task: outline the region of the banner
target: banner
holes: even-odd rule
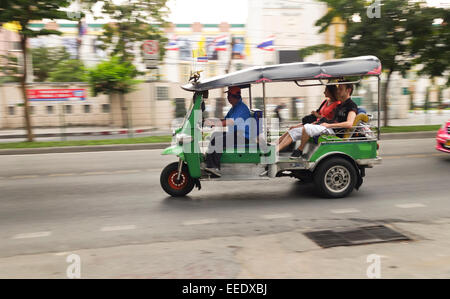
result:
[[[28,89],[27,92],[28,99],[31,101],[60,101],[81,100],[86,100],[86,89]]]

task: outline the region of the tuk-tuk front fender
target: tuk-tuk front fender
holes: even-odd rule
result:
[[[177,156],[183,160],[184,162],[185,158],[182,146],[178,145],[174,145],[172,146],[167,148],[163,150],[162,155],[173,155]]]

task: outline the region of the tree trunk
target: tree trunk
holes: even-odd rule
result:
[[[393,72],[394,71],[389,71],[385,84],[383,91],[382,98],[382,108],[384,112],[383,125],[385,127],[389,125],[389,115],[388,106],[389,108],[388,102],[389,104],[388,94],[390,79]]]
[[[23,73],[21,79],[21,86],[23,98],[24,115],[25,119],[25,124],[27,132],[27,138],[28,142],[32,142],[34,138],[32,130],[32,126],[31,121],[29,107],[27,92],[27,58],[27,37],[21,34],[20,38],[20,42],[22,51],[23,59]]]
[[[124,95],[125,94],[121,93],[119,95],[120,99],[120,103],[122,114],[122,127],[124,128],[128,128],[129,126],[128,112],[128,108],[125,102]]]

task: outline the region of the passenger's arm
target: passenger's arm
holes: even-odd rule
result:
[[[354,121],[356,117],[356,112],[352,111],[351,110],[348,114],[347,121],[345,122],[328,124],[328,123],[321,124],[327,128],[351,128],[353,125]]]

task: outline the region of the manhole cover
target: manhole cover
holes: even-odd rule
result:
[[[354,228],[345,230],[327,230],[303,233],[307,237],[323,248],[327,248],[341,246],[348,246],[396,241],[408,241],[412,239],[396,231],[382,225],[379,226],[374,226]]]

